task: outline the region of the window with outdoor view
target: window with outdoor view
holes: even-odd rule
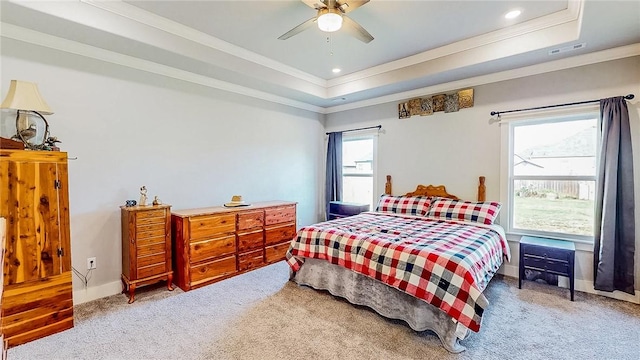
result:
[[[597,114],[531,121],[512,122],[510,126],[511,142],[510,160],[509,221],[511,231],[528,234],[553,235],[569,238],[587,240],[593,240],[594,227],[596,172],[599,143]]]
[[[374,136],[367,137],[347,138],[343,138],[342,156],[343,166],[343,201],[370,205],[370,209],[373,210],[374,173]]]

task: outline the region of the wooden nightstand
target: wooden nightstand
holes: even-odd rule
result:
[[[519,288],[521,288],[522,282],[525,276],[525,269],[534,270],[568,277],[570,282],[570,297],[572,302],[574,299],[574,274],[575,246],[573,242],[546,238],[527,236],[523,236],[520,241],[519,274]]]
[[[329,220],[356,215],[362,212],[369,211],[369,204],[352,203],[339,201],[331,201],[329,207]]]

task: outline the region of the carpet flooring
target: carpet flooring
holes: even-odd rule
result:
[[[178,289],[169,293],[164,286],[137,290],[136,303],[128,305],[125,295],[116,295],[75,306],[75,328],[10,349],[8,353],[9,360],[28,359],[354,359],[640,359],[640,305],[584,293],[576,292],[575,302],[569,301],[568,290],[527,281],[519,291],[516,279],[496,276],[484,292],[491,303],[484,316],[482,329],[461,342],[468,349],[460,354],[450,354],[441,346],[437,336],[430,332],[415,332],[402,322],[386,319],[366,308],[354,306],[325,292],[313,290],[288,281],[288,268],[284,261],[276,264],[185,293]]]

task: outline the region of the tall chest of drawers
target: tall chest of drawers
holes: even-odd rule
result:
[[[174,211],[171,216],[174,253],[174,269],[176,284],[185,291],[199,287],[282,260],[296,232],[296,203],[280,201],[260,202],[249,206],[231,208],[215,207]]]
[[[134,295],[137,287],[161,281],[166,279],[168,290],[173,290],[172,284],[173,274],[171,259],[170,205],[156,205],[148,206],[121,207],[122,229],[122,272],[123,292],[129,290],[129,304],[135,300]]]

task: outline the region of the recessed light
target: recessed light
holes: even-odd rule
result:
[[[341,69],[337,68],[333,68],[332,71],[333,73],[337,73],[341,72]]]
[[[505,14],[505,18],[508,19],[513,19],[517,17],[521,14],[521,11],[519,10],[513,10]]]

